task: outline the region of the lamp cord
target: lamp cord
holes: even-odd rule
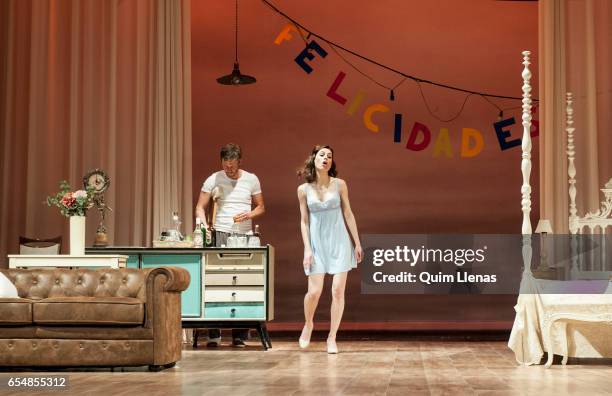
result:
[[[238,63],[238,0],[235,0],[235,63]]]

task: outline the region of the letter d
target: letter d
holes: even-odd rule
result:
[[[425,149],[429,144],[431,140],[431,133],[427,126],[416,121],[411,131],[406,145],[406,149],[417,151],[421,151]],[[416,142],[419,133],[420,131],[423,135],[422,141],[420,143],[416,143]]]
[[[478,130],[471,128],[463,128],[462,131],[461,156],[466,158],[475,156],[479,154],[482,150],[484,146],[484,141],[482,135]],[[474,143],[473,146],[470,146],[470,142],[472,139]]]

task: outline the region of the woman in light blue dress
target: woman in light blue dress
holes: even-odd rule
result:
[[[344,309],[344,293],[348,271],[357,266],[363,256],[355,219],[350,207],[346,182],[336,177],[337,173],[332,148],[328,146],[315,146],[299,173],[307,182],[298,187],[298,194],[301,216],[301,230],[304,247],[303,269],[308,277],[308,290],[304,299],[305,324],[299,339],[300,348],[306,348],[309,344],[313,326],[313,318],[323,287],[325,273],[333,276],[330,332],[327,341],[327,353],[337,353],[336,336]]]

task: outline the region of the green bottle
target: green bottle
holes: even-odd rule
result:
[[[207,239],[208,239],[206,227],[204,223],[204,222],[201,223],[201,227],[203,242],[203,246],[206,247],[207,245]]]

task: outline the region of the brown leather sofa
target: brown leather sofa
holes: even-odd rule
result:
[[[62,366],[66,367],[85,366],[107,367],[149,365],[150,370],[159,370],[173,366],[181,357],[182,338],[181,321],[181,292],[188,287],[190,280],[187,270],[175,267],[159,267],[152,269],[0,269],[17,288],[20,299],[0,298],[0,366]]]

